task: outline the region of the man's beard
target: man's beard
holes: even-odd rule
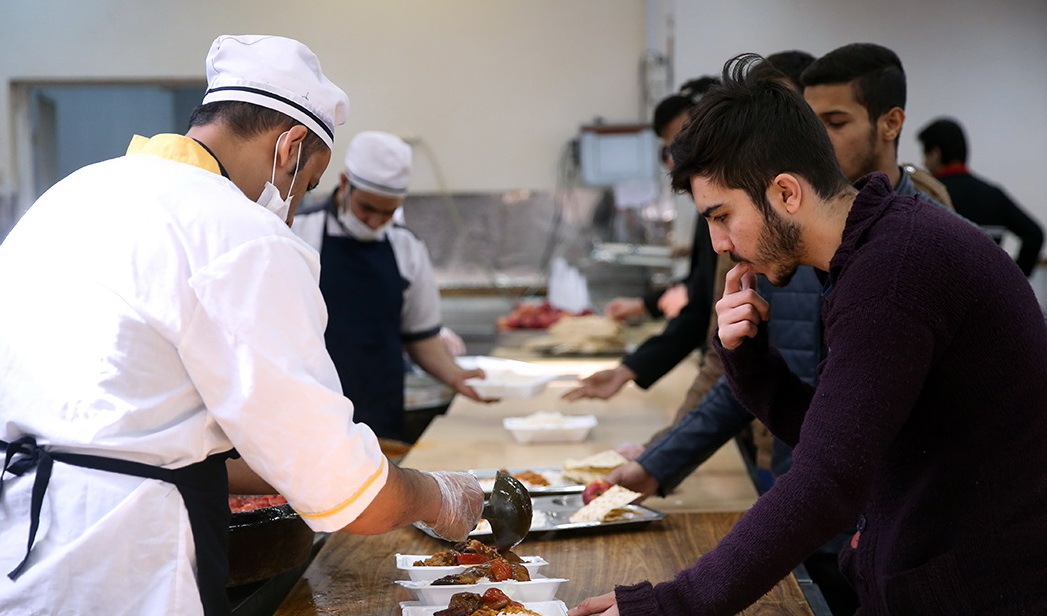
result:
[[[876,152],[876,147],[878,140],[878,131],[877,127],[874,123],[869,133],[867,147],[863,157],[859,159],[858,170],[856,177],[850,179],[852,183],[869,174],[880,170],[879,167],[879,161]]]
[[[779,287],[787,285],[795,274],[799,265],[797,256],[803,247],[803,243],[799,226],[784,219],[768,205],[763,214],[765,225],[761,232],[755,261],[747,260],[733,252],[729,255],[735,262],[748,262],[766,266],[772,269],[765,275],[771,283]]]

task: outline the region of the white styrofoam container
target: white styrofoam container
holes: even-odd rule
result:
[[[562,601],[556,600],[556,601],[522,602],[525,608],[543,616],[567,616],[568,612],[567,606]],[[435,612],[446,609],[447,605],[425,605],[420,602],[401,602],[402,616],[432,616]]]
[[[550,382],[555,379],[556,375],[526,375],[513,372],[505,372],[487,371],[485,379],[467,379],[463,382],[474,389],[480,397],[487,399],[528,398],[542,393]]]
[[[470,592],[482,595],[489,588],[498,588],[513,600],[521,602],[552,601],[555,597],[559,585],[568,580],[561,578],[546,578],[542,576],[537,576],[530,581],[524,582],[512,580],[497,582],[482,582],[474,584],[440,585],[433,585],[428,581],[409,581],[397,580],[396,583],[410,590],[423,605],[435,605],[446,606],[455,593]]]
[[[410,580],[415,581],[431,581],[449,575],[461,573],[468,567],[464,565],[446,566],[416,566],[412,563],[431,557],[431,555],[421,555],[395,554],[397,568],[408,573]],[[540,567],[548,564],[541,556],[527,556],[522,558],[522,563],[532,579],[536,576]]]
[[[514,360],[481,356],[456,357],[456,363],[466,369],[480,368],[484,370],[486,379],[467,379],[464,383],[474,388],[481,397],[492,399],[523,398],[536,396],[545,390],[549,382],[556,379],[558,375],[545,366]]]
[[[516,441],[523,444],[532,443],[577,442],[585,440],[591,431],[597,424],[597,419],[594,415],[567,416],[563,417],[562,422],[552,425],[540,425],[529,422],[527,417],[511,417],[503,419],[503,425],[513,436]]]

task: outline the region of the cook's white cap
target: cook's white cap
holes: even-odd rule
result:
[[[400,138],[393,134],[377,131],[365,131],[356,135],[350,142],[347,149],[345,162],[347,174],[351,183],[362,190],[390,197],[402,197],[406,195],[412,169],[412,151],[410,146]]]
[[[344,123],[348,114],[349,100],[346,94],[323,75],[318,59],[308,47],[295,40],[277,36],[255,35],[222,35],[215,39],[206,58],[206,69],[208,88],[203,100],[204,104],[220,101],[235,101],[251,103],[280,112],[302,123],[331,147],[333,143],[335,127]]]

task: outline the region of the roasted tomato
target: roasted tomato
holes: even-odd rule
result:
[[[473,553],[460,553],[457,557],[457,561],[459,565],[473,565],[488,562],[489,558],[483,554]]]
[[[498,588],[491,588],[486,591],[482,597],[484,607],[494,610],[500,610],[510,605],[520,605],[513,601]]]
[[[509,563],[503,559],[500,558],[490,561],[490,579],[497,582],[508,580],[512,577],[513,572]]]

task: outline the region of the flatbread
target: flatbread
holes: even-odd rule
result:
[[[548,335],[533,338],[523,342],[523,347],[530,351],[557,354],[599,354],[624,352],[623,326],[616,321],[597,315],[587,315],[583,316],[564,316],[548,328]]]
[[[614,469],[627,463],[629,461],[616,451],[612,449],[599,452],[581,459],[567,459],[564,463],[563,477],[567,480],[574,481],[578,483],[586,484],[598,479],[602,479]]]
[[[570,516],[569,521],[573,523],[584,522],[600,522],[609,521],[622,517],[621,507],[622,508],[641,496],[641,494],[627,489],[618,485],[614,485]]]

